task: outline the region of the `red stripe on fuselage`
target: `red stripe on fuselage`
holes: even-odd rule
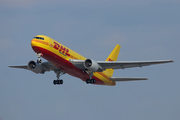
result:
[[[87,81],[85,80],[90,78],[89,75],[73,65],[73,64],[59,56],[48,50],[40,47],[34,46],[32,47],[35,52],[38,53],[42,53],[43,55],[42,57],[44,58],[58,67],[58,68],[66,73],[67,73],[75,77],[77,77],[83,80],[83,81]],[[95,84],[101,85],[105,85],[103,81],[98,78],[94,76],[91,78],[96,79],[96,83]]]

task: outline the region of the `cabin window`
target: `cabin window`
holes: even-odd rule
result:
[[[44,40],[44,38],[42,37],[33,37],[36,39]]]

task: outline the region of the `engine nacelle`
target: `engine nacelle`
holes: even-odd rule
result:
[[[41,64],[37,63],[34,61],[30,61],[28,64],[28,68],[32,71],[36,73],[42,73],[43,75],[44,71],[43,68]]]
[[[96,61],[90,59],[86,59],[84,63],[84,67],[89,70],[93,72],[98,72],[96,71],[102,72],[102,69]]]

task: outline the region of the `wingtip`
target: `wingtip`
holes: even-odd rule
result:
[[[170,62],[174,62],[171,58]]]

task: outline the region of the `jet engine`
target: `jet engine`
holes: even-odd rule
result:
[[[29,70],[34,71],[32,72],[39,74],[37,73],[42,73],[43,75],[44,71],[43,68],[41,64],[37,63],[34,61],[30,61],[28,64],[28,66]]]
[[[98,72],[96,71],[101,72],[104,71],[102,69],[96,61],[90,59],[86,59],[84,62],[84,67],[89,70],[93,72]]]

